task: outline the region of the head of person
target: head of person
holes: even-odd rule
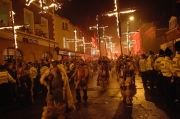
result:
[[[165,56],[171,57],[172,56],[172,52],[170,48],[169,50],[168,46],[165,50]]]
[[[0,71],[4,71],[6,69],[4,65],[0,64]]]
[[[77,62],[76,58],[75,60],[74,58],[71,62],[71,63],[76,64]]]
[[[84,64],[84,60],[83,59],[79,59],[78,63],[79,65],[83,65]]]
[[[128,56],[127,55],[123,55],[122,61],[124,62],[128,62],[127,61]]]
[[[68,66],[71,64],[67,61],[65,65]]]
[[[164,56],[164,50],[160,49],[159,52],[159,56]]]
[[[48,66],[48,61],[47,63],[44,59],[43,61],[42,59],[41,66]]]
[[[145,53],[144,55],[143,53],[141,56],[142,59],[145,59],[146,57]]]
[[[87,59],[85,61],[87,64],[91,62],[91,60]]]
[[[150,56],[154,55],[154,52],[153,51],[149,51],[149,55],[152,55]]]
[[[177,41],[174,45],[175,51],[179,52],[177,53],[180,54],[180,41]]]
[[[32,62],[28,62],[28,67],[32,67],[33,65],[33,63]]]
[[[22,65],[22,69],[24,70],[28,70],[28,64],[24,63]]]
[[[127,65],[131,65],[132,63],[130,57],[127,57],[126,61],[127,63]]]
[[[8,69],[13,69],[13,63],[9,63],[8,65]]]
[[[52,67],[56,67],[59,63],[58,60],[53,60],[51,61]]]
[[[46,57],[45,60],[45,62],[50,63],[54,60],[50,57]]]
[[[104,69],[106,69],[106,62],[102,62],[101,64],[101,68]]]

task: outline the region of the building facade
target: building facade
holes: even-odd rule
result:
[[[75,35],[74,31],[77,30],[76,39],[82,39],[80,31],[78,27],[71,24],[68,20],[61,17],[55,14],[53,8],[48,9],[47,13],[40,13],[41,8],[38,1],[33,1],[28,7],[25,0],[0,0],[0,18],[1,22],[0,27],[0,42],[1,40],[0,47],[0,63],[2,63],[6,60],[15,61],[20,59],[26,62],[33,62],[37,61],[39,62],[43,59],[48,57],[52,57],[54,59],[69,59],[69,57],[75,57],[75,56],[79,57],[84,56],[84,51],[82,46],[77,47],[76,53],[75,51],[74,42],[66,42],[67,39],[74,39]],[[22,26],[18,29],[16,29],[16,34],[13,32],[16,26]],[[14,23],[12,21],[12,14],[9,13],[12,11],[16,14],[13,15]],[[50,4],[51,0],[45,0],[46,4]],[[17,36],[16,38],[13,36]]]
[[[180,35],[179,28],[180,22],[180,18],[175,16],[172,16],[169,21],[169,29],[168,30],[165,34],[165,43],[162,44],[161,47],[163,49],[167,47],[169,47],[173,52],[174,50],[174,44],[175,42],[180,40]]]
[[[53,16],[53,12],[49,12],[46,14],[39,14],[40,9],[39,8],[38,4],[34,3],[29,6],[25,6],[25,1],[19,0],[1,0],[0,3],[1,7],[0,8],[2,12],[0,13],[1,18],[0,19],[3,20],[4,24],[5,25],[1,25],[1,29],[3,27],[9,27],[14,26],[14,28],[19,25],[23,26],[18,29],[16,29],[16,34],[14,34],[12,28],[8,29],[7,28],[3,29],[0,30],[0,39],[2,42],[0,48],[1,46],[1,51],[0,55],[2,58],[0,59],[2,63],[3,60],[11,58],[12,60],[15,59],[21,59],[27,61],[25,62],[30,62],[39,61],[43,58],[49,56],[53,57],[53,47],[55,44],[59,44],[55,41],[54,35],[54,31]],[[15,13],[13,17],[14,17],[14,23],[12,23],[12,19],[10,15],[9,14],[11,10]],[[17,48],[18,49],[14,50],[16,43],[14,42],[17,42]],[[14,35],[17,35],[16,41],[15,40]]]
[[[131,36],[133,40],[134,38],[136,42],[135,43],[133,46],[133,48],[132,52],[135,54],[140,54],[144,53],[148,54],[150,50],[154,52],[154,53],[158,53],[160,48],[161,48],[161,45],[165,43],[165,34],[168,30],[168,28],[157,28],[155,24],[155,23],[151,22],[153,23],[146,23],[142,24],[140,28],[139,28],[137,33],[136,33]]]

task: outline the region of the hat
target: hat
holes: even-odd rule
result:
[[[3,70],[5,70],[5,66],[1,64],[0,63],[0,68],[1,72]]]
[[[153,55],[155,53],[153,51],[149,51],[149,54]]]
[[[164,50],[160,49],[159,51],[159,55],[164,55]]]
[[[144,58],[147,56],[144,54],[142,54],[141,57]]]
[[[172,54],[171,48],[170,50],[168,47],[165,49],[165,55],[167,56],[171,56]]]
[[[176,51],[179,51],[180,49],[180,41],[177,41],[174,45]]]

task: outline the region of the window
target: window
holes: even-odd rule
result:
[[[69,24],[65,23],[65,29],[68,30],[68,25]]]
[[[62,22],[62,30],[65,29],[64,22]]]
[[[1,20],[0,27],[1,25],[4,26],[8,26],[9,25],[9,21],[10,17],[9,19],[10,15],[9,15],[11,8],[11,3],[9,1],[5,0],[1,0],[0,3],[0,22]]]
[[[3,53],[3,60],[7,60],[11,58],[11,59],[15,59],[15,52],[14,48],[8,48],[4,50]],[[19,58],[23,58],[22,57],[21,53],[17,50],[16,51],[16,58],[21,59]]]
[[[48,25],[48,20],[42,17],[41,18],[41,24],[43,27],[42,26],[43,33],[44,33],[46,38],[49,38],[49,33],[48,28],[49,30]]]
[[[26,9],[24,9],[24,23],[26,26],[25,27],[28,31],[29,32],[34,32],[34,19],[33,12],[30,11]]]
[[[42,59],[52,58],[52,55],[49,53],[47,52],[42,55]]]
[[[47,38],[49,38],[49,34],[48,25],[48,20],[42,17],[41,18],[41,23],[40,24],[36,24],[34,25],[35,27],[35,35],[41,36]]]
[[[68,24],[66,22],[62,22],[62,30],[68,30]]]
[[[176,17],[172,17],[169,22],[169,29],[172,29],[176,27],[177,23],[177,18]]]

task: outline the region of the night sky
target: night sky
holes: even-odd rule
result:
[[[137,8],[137,11],[133,13],[127,14],[121,14],[121,26],[122,32],[126,32],[128,19],[130,16],[134,16],[135,20],[131,22],[131,31],[137,31],[141,23],[147,23],[155,21],[159,21],[159,24],[156,25],[162,28],[166,27],[168,27],[168,22],[171,16],[179,14],[180,17],[180,7],[179,3],[177,7],[177,3],[174,2],[177,0],[119,0],[119,3],[120,9],[135,7]],[[102,16],[101,15],[102,13],[115,10],[114,9],[114,0],[55,0],[63,4],[62,8],[57,11],[56,13],[60,15],[62,17],[66,18],[73,24],[77,26],[83,27],[86,31],[90,26],[95,26],[97,22],[96,21],[96,15]],[[117,36],[116,28],[117,28],[116,22],[116,18],[114,17],[100,17],[99,24],[100,25],[108,25],[108,28],[106,34],[109,35]]]
[[[63,3],[63,5],[61,9],[57,11],[57,14],[70,20],[73,24],[77,25],[81,25],[84,26],[85,21],[88,17],[90,20],[90,21],[95,20],[96,15],[99,15],[105,12],[114,10],[114,0],[59,0],[59,2]],[[173,13],[172,7],[173,5],[173,1],[176,1],[174,0],[119,0],[120,2],[119,7],[120,5],[120,9],[132,7],[136,7],[137,9],[138,10],[134,13],[132,14],[136,16],[136,19],[138,19],[144,22],[150,22],[162,19],[162,17],[166,17],[172,15]],[[121,20],[124,21],[128,15],[123,15],[125,14],[121,15]]]

